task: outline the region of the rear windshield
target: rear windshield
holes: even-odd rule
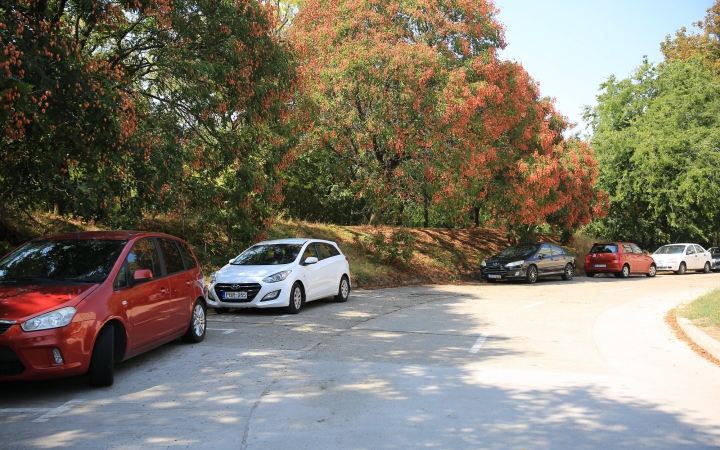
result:
[[[51,241],[36,241],[30,242],[16,250],[0,261],[0,284],[51,285],[101,283],[107,278],[125,245],[125,241],[109,240],[55,240]]]
[[[267,245],[257,245],[248,249],[236,258],[231,264],[234,265],[280,265],[292,263],[297,257],[303,245],[291,244],[269,244]]]
[[[618,246],[613,244],[594,244],[590,251],[590,253],[617,253],[618,251]]]
[[[532,255],[538,248],[540,246],[537,244],[519,244],[507,248],[503,250],[495,256],[500,257],[524,257]]]
[[[685,249],[685,245],[666,245],[661,247],[654,253],[657,254],[679,254],[684,253]]]

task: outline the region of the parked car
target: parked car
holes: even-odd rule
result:
[[[87,373],[92,386],[107,386],[113,384],[113,364],[180,337],[189,342],[201,342],[205,336],[206,314],[203,274],[188,244],[172,236],[150,232],[109,231],[74,233],[38,238],[23,245],[0,260],[0,380],[25,380],[60,377]]]
[[[526,243],[513,245],[503,250],[496,255],[481,262],[481,271],[484,277],[490,282],[501,279],[525,280],[529,283],[534,283],[540,278],[552,276],[560,276],[565,280],[571,280],[575,270],[575,258],[569,255],[560,247],[552,244],[539,242],[541,243]]]
[[[333,296],[340,302],[347,301],[350,291],[350,274],[348,258],[340,251],[335,242],[315,239],[284,239],[261,242],[247,249],[210,277],[208,302],[219,314],[231,308],[249,308],[286,307],[289,313],[297,314],[305,302]]]
[[[720,270],[720,247],[712,247],[707,250],[711,255],[711,269],[712,271],[716,271]]]
[[[653,253],[653,257],[657,264],[657,270],[664,271],[672,271],[680,275],[685,274],[687,270],[693,270],[708,273],[711,271],[712,263],[712,255],[699,245],[690,243],[677,243],[662,246]]]
[[[649,256],[647,252],[642,251],[636,244],[627,242],[608,242],[604,243],[594,243],[585,259],[585,272],[588,277],[593,277],[599,273],[612,273],[615,277],[626,278],[633,274],[644,274],[649,277],[654,277],[658,269],[653,257]]]

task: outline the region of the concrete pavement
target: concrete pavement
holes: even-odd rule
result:
[[[695,355],[684,343],[676,340],[662,319],[668,310],[714,287],[720,287],[720,274],[690,274],[682,276],[576,279],[572,281],[541,281],[532,286],[506,283],[402,288],[352,292],[349,303],[312,302],[294,317],[277,311],[242,311],[210,316],[208,336],[202,344],[190,345],[175,342],[118,365],[115,386],[104,389],[89,389],[82,377],[44,382],[0,385],[0,438],[4,448],[368,448],[712,448],[720,445],[720,368]]]

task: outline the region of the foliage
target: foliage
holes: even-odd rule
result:
[[[548,100],[539,98],[537,86],[519,64],[499,60],[495,50],[504,47],[503,32],[493,5],[488,0],[461,0],[450,2],[431,0],[405,0],[394,2],[308,0],[300,9],[288,34],[301,62],[296,120],[303,132],[298,150],[323,169],[314,174],[303,171],[289,175],[287,196],[302,202],[304,184],[307,202],[336,204],[341,209],[363,208],[351,221],[431,226],[468,226],[475,222],[507,227],[514,232],[531,232],[546,222],[558,229],[571,229],[589,222],[594,214],[602,214],[602,195],[593,187],[597,172],[592,150],[583,143],[562,139],[566,124]],[[289,211],[293,217],[313,218],[290,206]],[[335,188],[338,195],[337,204],[325,196]],[[351,194],[355,202],[346,202]]]
[[[591,120],[594,133],[592,143],[602,169],[598,185],[611,196],[608,217],[592,225],[591,231],[610,239],[623,239],[635,241],[647,248],[678,240],[706,242],[717,239],[720,223],[720,79],[697,58],[688,61],[675,61],[656,67],[645,61],[630,78],[621,80],[611,77],[604,83],[595,108],[586,110],[586,118]]]
[[[413,235],[403,228],[398,228],[387,237],[383,232],[378,230],[362,237],[360,240],[360,246],[373,260],[403,267],[407,267],[413,255],[413,246],[415,239]]]
[[[220,226],[230,239],[250,240],[264,227],[271,205],[281,200],[277,174],[287,162],[289,129],[284,116],[295,73],[289,50],[276,37],[271,8],[252,0],[21,0],[0,6],[0,71],[0,210],[11,205],[22,209],[45,208],[103,222],[111,226],[135,226],[140,218],[163,213],[175,218],[200,217]]]
[[[700,56],[708,66],[717,73],[720,73],[720,0],[716,0],[715,4],[708,9],[704,20],[692,24],[701,30],[702,34],[690,33],[683,27],[677,31],[674,39],[668,35],[663,43],[661,43],[661,50],[667,62],[676,61],[687,61],[696,56]]]

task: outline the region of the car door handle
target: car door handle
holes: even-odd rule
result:
[[[169,293],[169,289],[163,287],[162,289],[161,287],[161,293],[165,294]]]
[[[194,282],[191,280],[187,281],[186,280],[186,285],[190,285]]]

